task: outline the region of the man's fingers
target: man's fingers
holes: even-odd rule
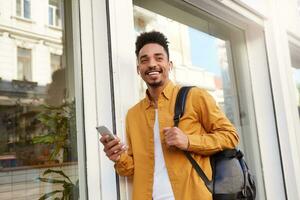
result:
[[[164,130],[163,131],[165,138],[166,139],[167,139],[172,135],[171,132],[172,128],[170,127],[166,127],[162,129]]]
[[[178,129],[175,127],[170,127],[163,129],[166,131],[164,132],[165,138],[166,140],[171,139],[177,136],[178,134]]]
[[[106,150],[107,157],[108,156],[110,156],[118,152],[123,150],[125,147],[124,148],[125,145],[120,143],[119,144],[114,146],[111,148]]]
[[[167,135],[169,131],[171,128],[172,127],[167,127],[163,128],[163,132],[166,136]]]
[[[173,139],[168,139],[170,140],[166,140],[167,145],[172,146],[176,145],[177,140]]]
[[[108,137],[106,134],[104,137],[103,135],[100,139],[100,142],[103,144],[105,144]]]
[[[119,159],[121,154],[125,152],[128,148],[125,144],[121,143],[119,138],[117,136],[115,139],[111,140],[109,139],[109,135],[103,135],[100,139],[100,141],[104,146],[103,150],[108,158],[113,161],[115,162]]]
[[[164,128],[163,129],[163,133],[166,135],[177,133],[178,133],[178,130],[181,130],[176,127],[166,127]]]
[[[118,139],[117,137],[116,139],[109,141],[106,143],[104,145],[106,149],[109,149],[116,145],[120,143],[119,137]]]
[[[166,128],[163,130],[165,135],[165,140],[166,144],[168,147],[172,147],[172,146],[176,147],[180,149],[187,149],[188,147],[188,140],[187,136],[178,128],[176,127],[172,127],[170,128]]]
[[[127,148],[124,144],[119,151],[114,151],[111,155],[107,155],[109,159],[115,162],[118,160],[119,160],[121,154],[125,152],[127,149]]]

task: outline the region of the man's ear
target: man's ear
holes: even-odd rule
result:
[[[173,62],[171,61],[169,61],[169,70],[170,72],[173,68]]]
[[[136,70],[137,70],[137,74],[140,75],[140,72],[138,64]]]

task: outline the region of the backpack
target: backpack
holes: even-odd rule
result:
[[[193,167],[204,182],[207,188],[212,194],[214,200],[254,200],[256,196],[256,188],[254,179],[250,172],[248,167],[244,159],[244,155],[241,150],[233,149],[227,149],[210,156],[210,160],[212,169],[212,180],[209,180],[201,168],[198,164],[193,158],[189,152],[183,151],[185,155],[192,165]],[[178,127],[179,120],[183,116],[184,112],[186,97],[191,87],[182,87],[177,95],[175,106],[174,122],[174,126]]]

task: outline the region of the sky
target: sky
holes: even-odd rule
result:
[[[203,68],[208,71],[213,73],[218,76],[221,76],[220,65],[219,66],[217,47],[216,39],[213,37],[207,34],[202,32],[195,29],[189,28],[189,32],[191,49],[191,54],[192,64],[199,67]]]
[[[191,52],[192,64],[197,67],[205,69],[205,70],[213,73],[218,76],[221,76],[220,66],[218,60],[218,54],[217,47],[216,38],[205,33],[189,27],[189,34],[190,38]],[[294,71],[294,77],[297,85],[300,85],[300,69],[298,69]]]

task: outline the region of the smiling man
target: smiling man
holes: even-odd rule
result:
[[[183,153],[182,150],[190,152],[209,178],[212,174],[209,156],[219,151],[236,147],[239,139],[235,129],[230,122],[220,110],[211,96],[204,90],[196,87],[192,88],[187,98],[185,114],[181,119],[178,128],[174,126],[173,119],[176,96],[180,88],[169,80],[169,73],[173,66],[172,62],[169,59],[168,39],[162,33],[155,31],[142,33],[136,40],[137,72],[147,85],[146,97],[128,111],[126,121],[127,147],[117,139],[110,141],[105,136],[100,139],[104,146],[104,150],[109,159],[115,162],[115,168],[118,174],[122,176],[133,176],[133,200],[208,200],[212,199],[210,192],[208,191],[203,182]]]

